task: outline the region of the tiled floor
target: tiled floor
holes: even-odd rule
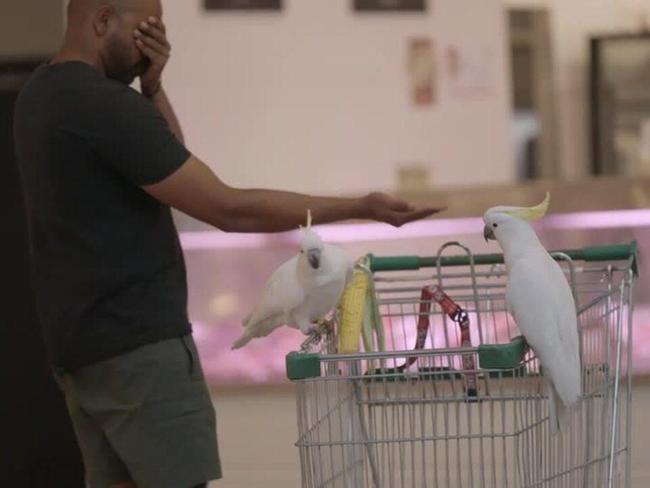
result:
[[[225,475],[224,480],[210,484],[210,488],[299,488],[300,478],[297,451],[293,444],[296,438],[295,401],[291,390],[254,389],[240,392],[215,392],[214,396],[219,422],[219,436]],[[650,411],[650,381],[641,381],[635,386],[633,404],[633,425],[632,488],[650,488],[650,423],[647,416]]]

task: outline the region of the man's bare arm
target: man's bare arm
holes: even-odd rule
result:
[[[319,224],[350,219],[369,219],[388,223],[397,226],[426,217],[443,209],[435,208],[416,209],[407,203],[382,193],[372,193],[360,198],[317,197],[291,192],[257,189],[238,189],[227,185],[219,179],[205,163],[193,156],[181,168],[160,182],[142,188],[162,202],[195,218],[227,232],[280,232],[294,229],[305,223],[307,209],[311,210],[314,224]]]
[[[165,91],[162,86],[162,73],[170,57],[171,47],[166,35],[166,26],[161,19],[151,17],[141,23],[134,33],[136,45],[149,60],[151,64],[148,69],[140,78],[143,95],[151,101],[166,120],[170,129],[176,136],[180,142],[184,144],[184,136],[179,122]]]
[[[162,87],[153,95],[149,97],[151,101],[165,119],[167,122],[170,129],[181,143],[184,144],[184,136],[179,122],[165,91]]]

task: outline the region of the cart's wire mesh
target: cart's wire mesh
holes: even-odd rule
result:
[[[332,337],[320,342],[321,377],[296,381],[300,456],[304,488],[396,488],[405,487],[420,488],[629,487],[630,383],[630,350],[632,274],[627,263],[586,266],[562,262],[577,298],[583,375],[583,400],[573,409],[559,434],[551,433],[545,383],[537,360],[531,351],[517,368],[495,371],[479,369],[476,348],[461,348],[459,326],[448,318],[434,302],[430,312],[428,337],[423,350],[414,351],[422,286],[439,284],[470,316],[472,345],[506,343],[520,332],[505,308],[505,270],[503,266],[463,266],[422,271],[375,273],[374,284],[385,336],[385,351],[363,351],[358,354],[337,355]],[[479,391],[475,397],[468,396],[465,385],[468,375],[475,377]],[[464,371],[462,358],[472,354],[476,368]],[[409,357],[416,357],[412,365],[401,369]]]

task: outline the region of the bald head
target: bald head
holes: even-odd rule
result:
[[[91,13],[103,6],[108,6],[114,8],[116,12],[122,14],[129,10],[133,10],[138,2],[138,0],[70,0],[68,7],[68,16],[85,15]]]
[[[151,17],[162,18],[161,0],[70,0],[68,7],[68,24],[64,49],[73,52],[81,52],[102,70],[110,78],[130,84],[138,76],[142,74],[149,64],[149,60],[145,58],[135,43],[134,33],[139,23]]]

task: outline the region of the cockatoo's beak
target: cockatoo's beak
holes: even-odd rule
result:
[[[308,261],[313,269],[319,269],[320,265],[321,257],[321,250],[319,249],[312,249],[307,252],[307,257]]]
[[[486,225],[483,231],[483,235],[487,243],[490,240],[496,240],[496,238],[492,229],[492,228]]]

